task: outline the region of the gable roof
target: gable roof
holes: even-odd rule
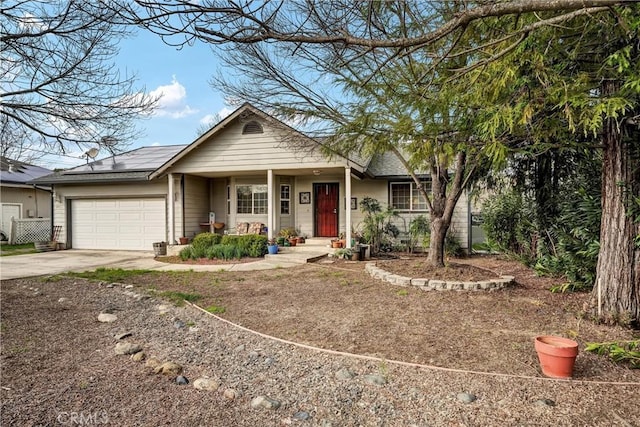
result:
[[[34,179],[51,174],[53,171],[49,169],[0,156],[0,182],[3,184],[26,184]]]
[[[78,166],[68,170],[60,171],[34,179],[29,183],[36,184],[119,182],[146,181],[159,177],[179,161],[237,119],[249,114],[255,115],[272,125],[294,133],[307,142],[325,148],[324,138],[312,138],[298,131],[281,121],[249,104],[245,103],[240,107],[190,144],[186,145],[155,146],[141,147],[130,151]],[[392,153],[387,153],[364,157],[356,153],[352,153],[347,156],[334,152],[334,156],[343,160],[352,167],[352,172],[359,176],[367,175],[372,178],[385,178],[406,177],[407,173],[402,164]]]
[[[155,178],[161,175],[183,158],[240,117],[244,115],[251,114],[255,115],[264,120],[274,127],[284,129],[295,134],[309,143],[319,146],[323,145],[320,139],[315,139],[295,129],[283,122],[255,107],[248,103],[244,103],[232,113],[215,125],[208,131],[202,135],[169,160],[150,175],[149,179]],[[366,169],[366,162],[361,159],[349,158],[337,153],[334,155],[343,159],[353,166],[361,173]]]

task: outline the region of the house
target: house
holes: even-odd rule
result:
[[[364,218],[358,206],[363,197],[372,197],[384,204],[391,203],[402,212],[397,224],[405,232],[412,217],[427,213],[427,207],[399,162],[389,155],[380,155],[366,160],[335,155],[327,157],[321,150],[321,142],[310,138],[249,104],[245,104],[189,145],[145,147],[41,178],[34,182],[53,186],[54,225],[62,226],[61,240],[69,248],[151,250],[154,242],[165,241],[174,245],[181,236],[191,237],[209,228],[210,218],[221,225],[219,232],[236,233],[236,223],[264,223],[270,238],[283,228],[292,227],[308,237],[335,237],[342,233],[349,237]],[[468,204],[464,194],[455,215],[453,228],[463,247],[468,247]]]
[[[26,218],[50,218],[52,210],[51,191],[50,186],[29,183],[34,179],[51,174],[51,170],[4,157],[0,157],[0,232],[3,240],[8,236],[11,218],[19,219]]]

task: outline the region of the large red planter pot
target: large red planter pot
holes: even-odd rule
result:
[[[546,376],[554,378],[568,378],[572,376],[573,368],[578,352],[578,343],[572,340],[555,336],[539,336],[535,338],[535,348],[541,365],[542,373]]]

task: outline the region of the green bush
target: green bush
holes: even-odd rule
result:
[[[426,251],[429,245],[430,235],[430,224],[429,220],[423,215],[419,215],[411,220],[409,226],[409,236],[410,234],[409,250],[413,251],[418,244],[422,245],[423,251]]]
[[[268,237],[261,235],[228,235],[222,236],[211,233],[201,233],[195,237],[191,245],[183,249],[179,255],[182,260],[203,258],[228,260],[237,259],[244,257],[253,257],[258,258],[262,257],[268,252],[267,245]]]
[[[207,257],[207,252],[209,248],[220,243],[222,236],[214,233],[207,232],[196,235],[191,244],[191,258],[194,259],[203,258]]]
[[[182,261],[189,260],[187,259],[191,259],[194,257],[192,255],[193,251],[191,246],[188,246],[184,248],[179,252],[179,256]]]
[[[445,239],[445,254],[450,257],[460,257],[464,255],[464,251],[459,240],[454,236],[452,234],[452,230],[450,230]]]
[[[583,188],[565,196],[559,206],[561,213],[551,233],[555,241],[554,252],[547,254],[541,254],[535,266],[537,273],[545,275],[563,275],[568,279],[567,283],[551,289],[555,291],[580,290],[588,290],[594,285],[597,261],[600,246],[599,241],[601,213],[599,193],[593,190],[591,195]]]
[[[517,191],[512,190],[505,193],[499,194],[487,200],[483,206],[483,229],[486,234],[488,242],[491,247],[501,252],[515,256],[527,264],[532,264],[536,257],[535,249],[535,228],[532,221],[534,217],[530,203]]]

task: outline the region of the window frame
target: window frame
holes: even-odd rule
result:
[[[414,181],[389,181],[389,206],[396,210],[400,212],[429,212],[428,204],[425,199],[424,203],[424,208],[416,208],[414,201],[415,197],[420,198],[421,196]],[[409,185],[409,193],[408,200],[409,208],[398,208],[394,203],[394,186],[398,186],[401,185]],[[430,180],[421,180],[421,182],[425,187],[428,191],[430,187]]]
[[[291,185],[289,184],[280,184],[280,215],[291,215]],[[287,213],[283,212],[283,202],[287,202]],[[287,197],[283,197],[283,190],[286,186],[287,188]]]
[[[266,215],[268,212],[268,193],[266,184],[237,184],[235,187],[236,196],[235,211],[236,215]],[[240,201],[242,200],[238,191],[242,187],[251,187],[251,212],[240,212]],[[264,193],[264,197],[257,198],[256,195],[259,195]],[[255,191],[259,188],[265,191]],[[262,204],[258,203],[265,202]]]

